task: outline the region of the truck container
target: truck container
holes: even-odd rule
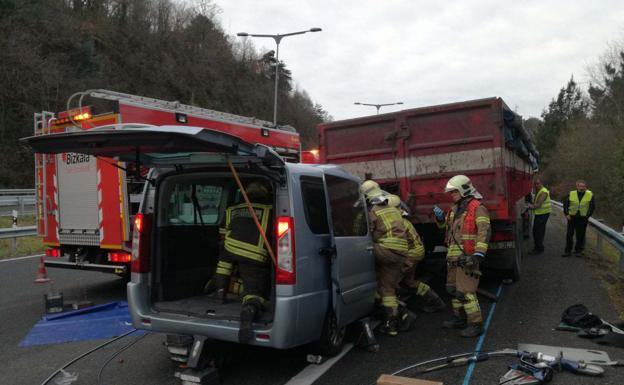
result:
[[[139,205],[147,172],[146,168],[134,169],[136,163],[120,162],[110,158],[69,152],[54,154],[35,154],[35,174],[37,201],[38,232],[46,248],[45,266],[52,267],[91,270],[128,275],[131,256],[132,224]],[[176,124],[201,127],[228,133],[251,143],[261,143],[270,147],[286,159],[298,160],[300,156],[300,142],[298,134],[292,126],[273,127],[272,123],[258,119],[182,104],[176,101],[167,101],[106,90],[91,90],[74,94],[67,103],[68,110],[56,113],[44,111],[34,115],[34,136],[90,130],[104,126],[136,126]],[[68,108],[75,99],[78,103],[78,108]],[[81,105],[88,100],[94,105]]]
[[[415,226],[423,238],[428,252],[443,250],[443,236],[433,221],[432,210],[436,204],[447,211],[453,202],[444,191],[448,179],[457,174],[466,174],[483,197],[483,203],[491,213],[492,233],[486,266],[504,270],[515,279],[519,279],[521,261],[524,251],[523,240],[530,222],[525,203],[531,192],[533,174],[537,169],[538,154],[529,134],[523,127],[521,116],[515,113],[499,98],[483,99],[404,110],[397,112],[320,124],[318,128],[320,157],[320,162],[337,164],[361,178],[375,180],[388,192],[400,195],[410,209]]]

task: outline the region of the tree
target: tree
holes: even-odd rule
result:
[[[588,104],[585,100],[579,87],[572,76],[567,85],[561,89],[556,99],[553,99],[550,103],[547,110],[542,113],[543,122],[539,128],[536,135],[537,148],[540,152],[543,162],[547,162],[551,149],[555,147],[558,137],[565,131],[567,126],[570,121],[586,117],[588,110]]]

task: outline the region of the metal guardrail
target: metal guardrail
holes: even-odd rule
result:
[[[37,226],[24,226],[26,227],[4,228],[0,228],[0,239],[15,238],[27,236],[32,236],[37,235]]]
[[[601,254],[603,253],[604,241],[605,241],[614,247],[620,253],[619,264],[620,270],[624,270],[624,235],[609,227],[598,220],[590,217],[589,219],[589,223],[596,232],[597,236],[597,245],[596,243],[597,252]],[[552,204],[558,208],[563,209],[563,204],[556,201],[551,201]]]
[[[34,195],[0,195],[0,216],[8,216],[13,215],[13,210],[17,211],[17,215],[31,214],[35,214],[35,209],[36,199]]]
[[[0,189],[0,196],[9,195],[35,195],[35,189]]]

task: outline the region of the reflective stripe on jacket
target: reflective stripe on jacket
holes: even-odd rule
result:
[[[372,233],[373,241],[383,247],[389,249],[396,251],[403,255],[407,256],[408,248],[407,236],[401,213],[397,208],[384,205],[374,205],[370,208],[369,215],[370,228]]]
[[[542,195],[542,194],[546,194],[544,200],[541,205],[534,210],[535,215],[542,215],[546,214],[551,213],[551,209],[550,196],[549,191],[544,187],[542,187],[537,193],[535,199],[536,202],[538,202]]]
[[[411,260],[416,261],[420,261],[424,258],[425,250],[423,244],[419,235],[411,222],[405,218],[403,218],[405,228],[406,228],[408,239],[407,237],[408,245],[408,256]]]
[[[226,208],[225,235],[224,248],[229,253],[264,263],[267,259],[268,253],[265,248],[264,241],[249,212],[246,203],[237,205]],[[272,206],[255,203],[251,204],[264,231],[267,231]]]
[[[589,211],[590,204],[593,194],[590,190],[586,190],[579,203],[578,193],[579,192],[575,190],[570,192],[569,197],[569,216],[575,216],[578,212],[582,217],[586,217]]]

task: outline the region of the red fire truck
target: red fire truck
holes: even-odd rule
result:
[[[410,208],[413,222],[425,241],[426,249],[430,252],[443,244],[443,237],[437,229],[431,215],[434,204],[448,210],[452,202],[443,189],[448,179],[457,174],[468,175],[482,195],[485,206],[489,209],[492,221],[492,234],[487,261],[490,267],[506,270],[512,278],[519,279],[523,239],[529,223],[525,207],[525,199],[531,191],[532,175],[537,168],[537,151],[528,133],[523,127],[521,117],[509,109],[500,97],[412,109],[390,113],[322,124],[318,126],[320,145],[320,162],[338,164],[364,179],[375,179],[386,191],[400,195]]]
[[[91,270],[115,273],[121,275],[127,274],[130,259],[133,217],[138,208],[145,175],[147,171],[129,172],[133,165],[109,159],[74,153],[64,153],[59,155],[35,154],[38,232],[47,247],[45,265],[51,267]],[[75,94],[68,101],[68,110],[58,113],[46,112],[36,113],[34,119],[35,135],[84,130],[107,125],[136,124],[166,125],[170,124],[203,127],[230,133],[252,143],[260,143],[270,146],[287,159],[298,160],[300,156],[300,140],[298,134],[292,126],[273,127],[271,122],[167,101],[104,90],[91,90]],[[78,108],[69,109],[72,100],[79,100]],[[81,106],[86,97],[93,106]],[[108,112],[97,113],[97,109]]]

